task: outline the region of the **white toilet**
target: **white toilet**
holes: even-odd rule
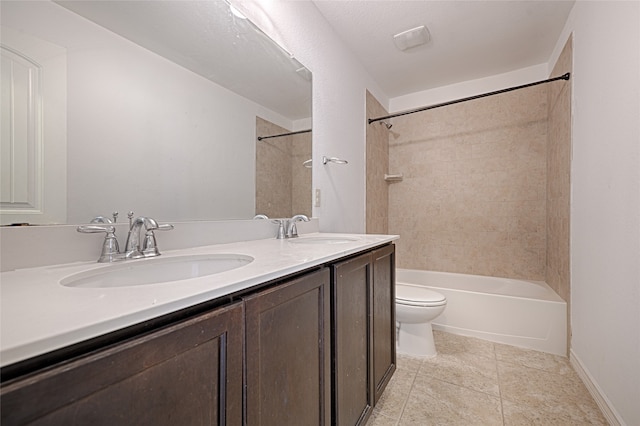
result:
[[[399,353],[424,357],[433,357],[437,354],[434,342],[431,322],[443,312],[447,302],[445,296],[435,291],[423,287],[400,283],[396,283],[396,321],[398,322],[397,349]]]

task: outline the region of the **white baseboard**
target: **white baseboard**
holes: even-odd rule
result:
[[[592,378],[587,369],[585,369],[578,356],[571,349],[570,354],[570,363],[601,410],[605,418],[611,426],[626,426],[606,396]]]

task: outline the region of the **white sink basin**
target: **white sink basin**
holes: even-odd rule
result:
[[[342,237],[302,237],[288,240],[289,242],[297,244],[340,244],[358,241],[358,238]]]
[[[108,288],[146,285],[185,280],[219,273],[242,267],[252,262],[254,258],[249,256],[237,254],[211,254],[207,255],[194,255],[126,261],[105,267],[75,274],[61,280],[59,284],[69,287],[94,288]]]

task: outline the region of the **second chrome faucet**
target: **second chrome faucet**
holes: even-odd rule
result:
[[[301,221],[308,222],[309,218],[305,215],[301,214],[298,214],[289,219],[275,219],[274,222],[279,225],[277,234],[276,239],[283,239],[294,238],[298,237],[296,222]]]

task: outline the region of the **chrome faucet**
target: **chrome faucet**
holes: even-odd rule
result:
[[[152,257],[160,255],[157,247],[154,230],[170,230],[174,228],[173,225],[167,224],[160,225],[152,218],[140,216],[131,222],[124,253],[125,259],[135,259],[145,257]],[[146,231],[142,248],[140,246],[141,227],[144,225]],[[130,221],[133,216],[131,214]]]
[[[289,219],[274,219],[272,222],[279,225],[276,237],[276,239],[285,239],[294,238],[298,237],[296,222],[301,221],[309,222],[309,218],[304,215],[300,214],[296,215]]]
[[[307,222],[310,220],[307,216],[302,214],[298,214],[289,219],[287,229],[286,238],[297,238],[298,236],[297,228],[296,223],[298,221],[302,221]]]
[[[101,216],[94,218],[91,225],[79,226],[76,231],[83,233],[94,233],[105,232],[106,236],[103,244],[101,256],[97,261],[101,263],[146,257],[153,257],[161,254],[157,247],[154,231],[159,230],[170,230],[174,228],[172,224],[167,224],[159,225],[154,219],[147,217],[139,217],[133,220],[133,212],[129,212],[128,216],[129,220],[129,230],[124,252],[120,253],[118,242],[115,236],[115,227],[110,225],[111,221]],[[141,231],[143,224],[146,230],[142,247],[140,247],[140,239]],[[95,225],[92,223],[105,223],[108,225]],[[114,213],[114,220],[115,220],[117,213]]]

